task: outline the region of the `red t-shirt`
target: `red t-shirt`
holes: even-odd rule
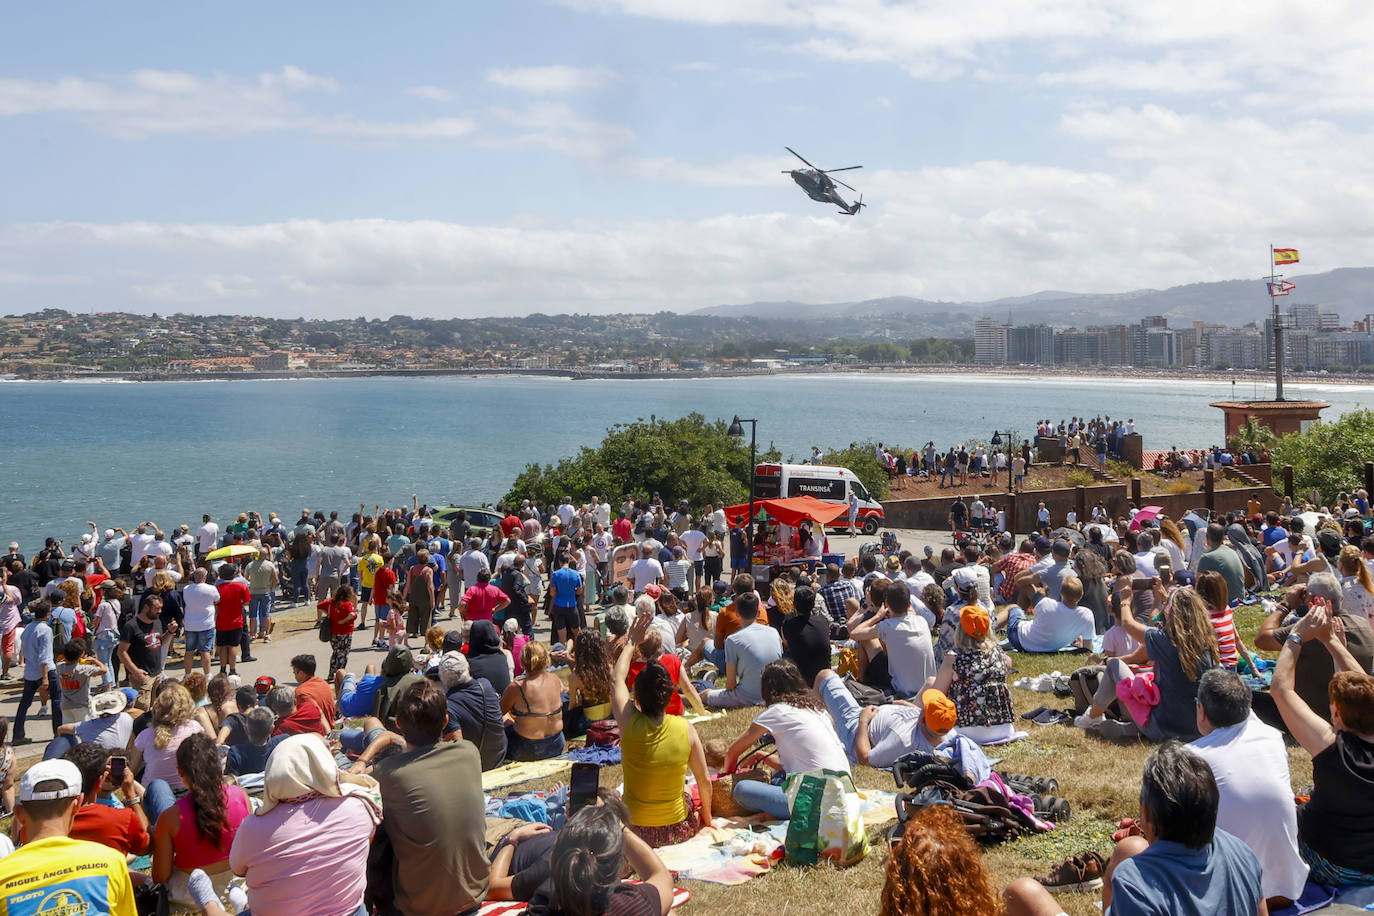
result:
[[[69,834],[71,838],[89,841],[105,845],[125,855],[132,854],[140,855],[148,850],[150,839],[148,832],[140,823],[134,811],[128,808],[118,809],[100,804],[85,804],[78,809]]]
[[[285,734],[290,735],[310,733],[325,735],[327,730],[321,720],[321,709],[308,698],[297,694],[295,711],[290,715],[279,720],[274,728],[273,735]]]
[[[397,577],[395,571],[388,566],[384,566],[375,572],[372,596],[374,604],[381,606],[388,606],[389,593],[396,583]]]
[[[469,622],[480,620],[492,620],[495,607],[504,601],[508,601],[508,596],[497,586],[489,582],[484,584],[474,585],[465,592],[462,599],[466,606],[465,619]]]
[[[356,609],[352,602],[336,602],[330,599],[319,603],[318,607],[328,614],[331,624],[331,636],[338,637],[352,634],[355,629]]]
[[[674,653],[665,653],[658,659],[670,676],[675,687],[680,683],[681,668],[682,660]],[[669,701],[665,713],[681,716],[684,711],[684,706],[680,692],[675,692]],[[627,684],[631,691],[639,674],[645,668],[645,661],[632,661],[627,679]]]
[[[243,608],[250,602],[251,596],[247,585],[238,581],[220,582],[217,587],[220,595],[220,600],[216,608],[216,629],[226,631],[243,628],[244,624]]]
[[[331,723],[336,716],[336,706],[333,692],[328,682],[318,676],[314,676],[299,684],[295,690],[298,706],[304,701],[312,703],[322,712]]]
[[[633,527],[628,518],[617,518],[612,525],[612,534],[617,541],[628,543],[631,539],[633,535]]]
[[[500,526],[504,535],[508,538],[511,537],[514,532],[523,530],[523,524],[517,516],[511,514],[502,519]]]

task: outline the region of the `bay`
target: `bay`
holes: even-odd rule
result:
[[[836,373],[712,379],[588,380],[509,376],[124,383],[110,382],[12,382],[0,384],[0,472],[0,539],[18,539],[27,554],[47,535],[74,544],[90,519],[102,528],[153,520],[166,530],[210,512],[221,524],[243,510],[275,511],[290,523],[302,507],[352,514],[359,502],[402,505],[416,492],[422,503],[471,505],[499,500],[527,462],[549,463],[599,442],[609,425],[651,417],[674,418],[696,411],[710,418],[757,417],[760,449],[774,443],[787,458],[867,439],[914,447],[989,440],[994,429],[1032,431],[1037,418],[1105,415],[1134,419],[1147,448],[1204,447],[1222,438],[1222,417],[1209,401],[1269,395],[1251,383],[1126,378]],[[1288,397],[1329,400],[1328,418],[1374,403],[1374,387],[1289,383]]]

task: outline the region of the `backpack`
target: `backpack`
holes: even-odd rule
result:
[[[50,614],[48,620],[52,634],[52,644],[54,659],[61,656],[66,644],[71,637],[65,624],[54,615]]]

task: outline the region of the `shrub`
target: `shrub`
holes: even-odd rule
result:
[[[1091,486],[1098,482],[1095,477],[1092,477],[1092,471],[1084,471],[1083,468],[1075,468],[1063,476],[1063,482],[1070,486]]]
[[[1163,493],[1171,495],[1177,495],[1193,493],[1199,490],[1191,481],[1184,479],[1176,479],[1171,481],[1163,488]]]

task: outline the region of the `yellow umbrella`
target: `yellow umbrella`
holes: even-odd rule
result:
[[[232,545],[216,549],[207,555],[207,559],[212,560],[216,560],[231,559],[246,556],[256,556],[259,552],[258,548],[253,547],[246,545],[238,544],[240,545]]]

